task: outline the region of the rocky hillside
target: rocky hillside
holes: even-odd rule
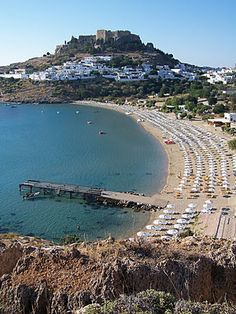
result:
[[[150,289],[160,290],[171,293],[176,299],[183,299],[195,301],[221,302],[228,301],[236,305],[236,243],[228,241],[191,237],[179,241],[163,242],[157,239],[150,242],[124,240],[116,241],[109,239],[105,241],[57,246],[30,238],[20,237],[13,239],[2,238],[0,244],[0,302],[3,313],[75,313],[79,309],[91,303],[103,304],[105,300],[113,300],[125,294],[129,295]],[[178,313],[204,313],[202,312],[174,312]],[[119,313],[106,311],[106,313]]]
[[[175,82],[168,82],[152,80],[139,81],[127,83],[103,78],[99,78],[87,80],[63,81],[38,81],[0,78],[0,102],[4,103],[9,102],[36,103],[46,103],[71,102],[77,100],[88,100],[90,99],[102,101],[117,101],[122,104],[129,97],[134,99],[146,97],[148,95],[158,93],[165,88],[166,91],[173,93],[177,90],[187,94],[190,84],[189,82],[183,83],[177,79]]]
[[[26,68],[28,73],[45,69],[54,65],[60,65],[67,61],[74,60],[80,61],[82,59],[91,55],[109,55],[116,56],[125,55],[140,63],[145,62],[162,65],[166,64],[172,67],[180,62],[174,58],[172,54],[165,53],[161,50],[154,47],[155,46],[151,43],[144,44],[138,35],[130,33],[129,31],[116,31],[114,32],[102,30],[103,31],[97,31],[97,35],[81,35],[77,37],[72,36],[70,40],[63,43],[65,44],[58,45],[55,49],[55,53],[51,54],[47,51],[42,57],[36,57],[20,63],[15,63],[8,66],[0,66],[0,73],[4,73],[16,68]],[[99,32],[103,32],[103,36],[99,36]]]

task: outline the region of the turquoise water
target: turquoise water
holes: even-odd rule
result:
[[[61,198],[23,201],[18,189],[18,184],[28,179],[35,179],[61,183],[71,183],[105,188],[116,191],[128,191],[132,190],[147,194],[151,194],[160,189],[165,181],[167,164],[166,157],[161,145],[154,138],[148,134],[130,117],[112,110],[103,109],[87,106],[66,105],[19,105],[15,108],[0,104],[0,201],[0,232],[14,232],[26,235],[33,235],[57,241],[67,234],[78,234],[82,239],[89,240],[106,237],[110,234],[117,238],[128,235],[142,227],[148,221],[148,214],[125,209],[104,207],[93,204],[87,204],[83,201],[75,199],[69,200]],[[99,130],[103,130],[107,134],[99,136]],[[92,125],[86,122],[92,120]]]

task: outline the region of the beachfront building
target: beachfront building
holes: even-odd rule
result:
[[[222,118],[220,118],[208,119],[208,124],[213,125],[215,127],[219,127],[223,126],[227,127],[231,127],[231,124],[235,122],[236,122],[236,113],[224,113],[224,117]]]
[[[224,118],[230,122],[236,122],[236,113],[224,113]]]
[[[214,118],[212,119],[208,119],[208,124],[211,125],[215,127],[222,127],[222,126],[226,127],[230,127],[230,123],[231,125],[230,121],[226,120],[228,119],[222,118]]]

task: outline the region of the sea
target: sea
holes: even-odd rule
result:
[[[149,212],[136,212],[131,209],[103,206],[92,203],[88,203],[82,199],[76,198],[71,199],[60,197],[43,197],[33,200],[23,200],[22,196],[19,191],[19,183],[29,179],[60,183],[68,183],[101,188],[114,191],[131,191],[151,195],[160,190],[165,183],[167,172],[167,158],[162,146],[157,140],[148,133],[131,117],[113,110],[91,106],[67,104],[26,104],[14,105],[0,104],[0,233],[16,233],[22,235],[41,237],[59,243],[68,235],[75,235],[83,241],[90,241],[98,239],[103,239],[111,235],[115,238],[129,237],[143,227],[149,220]],[[102,136],[99,131],[105,132]]]

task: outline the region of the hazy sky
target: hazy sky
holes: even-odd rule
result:
[[[97,29],[126,29],[138,34],[144,42],[153,42],[156,47],[166,52],[171,53],[181,61],[198,65],[223,66],[233,66],[236,62],[236,42],[235,38],[236,28],[236,0],[0,0],[1,17],[0,22],[0,65],[7,64],[18,61],[23,61],[31,57],[40,56],[48,51],[53,53],[56,45],[70,39],[73,34],[76,38],[80,34],[95,34]]]

